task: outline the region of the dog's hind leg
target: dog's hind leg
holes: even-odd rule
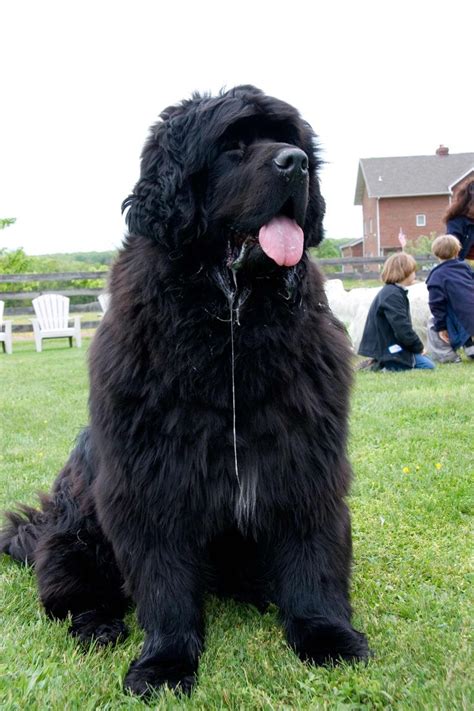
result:
[[[40,598],[48,615],[63,620],[69,613],[73,616],[69,632],[83,644],[93,641],[102,645],[113,643],[126,636],[127,630],[123,620],[128,604],[122,589],[122,581],[111,548],[98,527],[90,518],[84,519],[77,518],[69,521],[69,526],[62,528],[60,522],[45,533],[38,543],[35,562]]]
[[[51,499],[52,511],[49,524],[38,541],[35,553],[35,563],[40,597],[48,615],[61,619],[72,613],[71,634],[84,644],[94,640],[99,644],[114,642],[127,635],[123,618],[128,606],[127,599],[122,589],[122,580],[111,545],[106,538],[97,519],[91,491],[92,471],[86,443],[81,440],[55,485]]]
[[[94,518],[81,516],[73,501],[66,502],[53,494],[51,498],[43,497],[43,511],[21,506],[20,511],[7,514],[8,522],[1,534],[1,551],[7,553],[16,561],[33,565],[37,576],[40,599],[48,616],[64,620],[68,614],[72,614],[71,634],[85,644],[95,639],[98,644],[107,644],[127,635],[123,620],[128,604],[122,590],[122,581],[110,545],[106,540]]]
[[[122,581],[111,546],[104,536],[96,517],[91,491],[91,485],[94,475],[88,431],[84,430],[69,460],[59,475],[49,496],[41,496],[41,511],[23,506],[16,512],[7,514],[8,521],[0,536],[1,550],[20,562],[34,564],[40,598],[48,615],[61,620],[72,614],[71,634],[83,642],[94,640],[100,644],[106,644],[126,635],[123,617],[129,604],[122,590]]]

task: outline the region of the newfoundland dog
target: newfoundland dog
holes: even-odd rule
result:
[[[218,96],[198,95],[165,110],[152,128],[142,154],[140,179],[124,203],[129,231],[110,277],[111,303],[90,347],[90,422],[38,511],[25,506],[9,515],[0,547],[16,560],[34,563],[42,603],[49,616],[61,619],[71,616],[70,633],[82,642],[111,643],[126,635],[123,618],[132,601],[146,635],[143,649],[125,676],[125,688],[142,696],[164,684],[188,693],[195,682],[204,640],[203,598],[208,593],[231,596],[264,609],[269,602],[277,605],[288,642],[301,659],[317,664],[368,657],[366,637],[352,627],[349,594],[352,530],[345,500],[351,473],[346,451],[349,388],[351,379],[350,350],[343,329],[328,308],[321,275],[305,250],[321,242],[324,205],[320,192],[315,134],[294,108],[250,86],[239,86]]]

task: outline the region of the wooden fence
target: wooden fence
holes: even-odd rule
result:
[[[30,301],[43,293],[53,292],[70,297],[75,296],[88,297],[88,303],[71,304],[70,311],[75,312],[100,311],[97,297],[106,290],[108,271],[89,272],[76,272],[20,274],[0,274],[0,284],[35,284],[34,290],[26,291],[0,291],[0,299],[6,301],[5,318],[13,318],[18,315],[33,314],[33,308]],[[92,287],[88,288],[75,286],[72,282],[78,280],[96,281],[100,279],[103,283],[102,288]],[[31,323],[21,324],[14,321],[12,330],[17,333],[33,331]],[[83,319],[81,321],[81,329],[92,329],[97,327],[98,320]],[[8,301],[21,301],[23,305],[15,307],[10,305]],[[54,281],[54,288],[47,285]]]
[[[89,311],[99,309],[97,297],[106,290],[108,271],[87,272],[70,272],[37,274],[0,274],[0,284],[21,284],[32,283],[37,285],[33,291],[0,291],[0,299],[6,301],[5,315],[12,317],[16,315],[32,313],[31,300],[42,294],[52,291],[70,297],[75,296],[90,297],[88,303],[72,304],[71,311]],[[386,257],[353,257],[349,258],[332,258],[318,259],[317,262],[325,273],[328,280],[337,278],[346,281],[360,280],[367,281],[380,279],[380,267],[385,262]],[[436,262],[431,255],[416,256],[417,263],[421,268],[417,275],[421,279],[425,278],[429,267]],[[76,286],[71,283],[77,280],[103,281],[102,288],[93,287],[89,288]],[[13,330],[18,332],[31,330],[31,325],[23,324],[13,324]],[[98,321],[83,321],[82,328],[93,328],[97,325]],[[13,307],[7,303],[12,300],[24,302],[23,306]],[[49,282],[55,282],[54,288],[48,288]],[[345,271],[345,267],[350,267],[352,271]],[[340,268],[336,271],[331,271],[334,267]]]
[[[104,279],[104,288],[76,288],[73,286],[68,286],[64,288],[54,289],[54,293],[58,293],[68,296],[97,296],[105,290],[105,281],[108,275],[108,271],[96,272],[71,272],[57,273],[35,274],[0,274],[0,283],[9,283],[13,284],[58,282],[68,284],[75,280],[87,280],[92,281]],[[0,292],[0,298],[4,300],[30,300],[51,290],[45,287],[34,291],[26,291]]]
[[[362,280],[367,281],[380,279],[381,268],[388,256],[384,257],[364,257],[334,258],[316,259],[317,263],[321,266],[328,279],[332,279],[336,278],[350,281],[353,280]],[[425,279],[430,267],[436,263],[436,259],[431,255],[421,255],[415,257],[417,264],[421,269],[416,273],[419,279]],[[328,270],[328,267],[341,267],[340,271],[333,272]],[[345,271],[345,267],[350,267],[352,271]]]

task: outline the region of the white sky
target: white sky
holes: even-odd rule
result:
[[[359,238],[362,230],[361,208],[353,206],[358,160],[362,157],[432,154],[441,142],[453,153],[473,151],[473,80],[471,38],[474,25],[474,1],[440,2],[421,0],[364,0],[350,1],[252,0],[227,1],[75,0],[5,0],[0,3],[0,217],[17,217],[17,224],[0,232],[0,247],[24,247],[28,253],[103,250],[120,245],[125,229],[119,206],[138,178],[139,156],[148,128],[164,107],[189,96],[194,89],[213,90],[251,82],[268,93],[294,104],[318,133],[327,165],[322,172],[322,189],[327,202],[326,236]]]

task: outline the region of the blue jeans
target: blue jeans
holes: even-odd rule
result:
[[[431,359],[427,356],[419,354],[415,354],[415,369],[434,369],[435,365]]]
[[[401,364],[395,363],[386,364],[385,369],[388,371],[401,371],[413,369],[434,369],[435,365],[432,360],[428,357],[420,354],[415,354],[415,363],[412,367]]]
[[[468,339],[470,335],[465,328],[460,322],[452,308],[448,304],[447,313],[447,318],[446,320],[449,339],[453,350],[456,350],[463,346]]]

